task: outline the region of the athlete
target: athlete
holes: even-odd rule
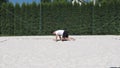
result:
[[[64,41],[75,40],[73,38],[69,38],[69,36],[68,31],[64,30],[57,30],[52,33],[52,34],[56,35],[55,41],[56,40],[57,41],[62,40],[60,41]]]

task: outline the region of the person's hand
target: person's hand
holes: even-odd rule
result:
[[[54,39],[53,40],[57,42],[57,41],[61,41],[57,39],[58,40]]]

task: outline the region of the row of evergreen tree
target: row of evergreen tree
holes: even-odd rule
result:
[[[38,4],[34,2],[32,4],[28,4],[24,3],[21,5],[18,4],[14,5],[11,3],[4,3],[1,5],[0,12],[0,34],[1,36],[10,35],[46,35],[50,34],[51,31],[58,29],[62,29],[67,28],[70,32],[71,30],[71,34],[78,34],[78,35],[82,34],[86,35],[84,34],[120,34],[120,12],[120,4],[119,2],[115,2],[110,4],[103,4],[100,8],[98,5],[94,6],[93,7],[92,3],[85,5],[81,5],[83,6],[75,5],[73,7],[71,3],[56,3],[50,4],[52,3],[46,3]]]

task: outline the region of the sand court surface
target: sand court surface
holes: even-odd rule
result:
[[[56,37],[54,36],[18,36],[12,37],[14,36],[4,37],[0,37],[0,68],[120,68],[120,36],[118,35],[87,35],[73,36],[74,35],[70,36],[76,39],[75,41],[59,41],[57,42],[53,40]]]

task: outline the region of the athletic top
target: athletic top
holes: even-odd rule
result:
[[[55,33],[57,35],[61,35],[62,36],[64,32],[64,30],[56,30]]]

